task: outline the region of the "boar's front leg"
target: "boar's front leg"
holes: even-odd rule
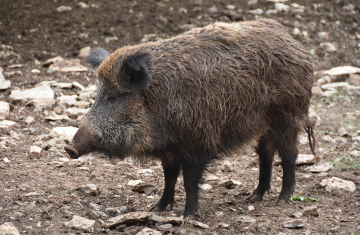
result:
[[[187,162],[183,162],[182,164],[184,183],[184,185],[186,193],[186,202],[184,214],[184,217],[191,217],[195,218],[195,210],[201,217],[201,213],[200,208],[198,202],[198,195],[199,183],[202,177],[203,170],[206,168],[206,165],[194,165]]]
[[[180,162],[176,160],[172,157],[166,154],[161,157],[162,164],[164,171],[165,181],[165,185],[164,192],[161,199],[160,200],[155,206],[152,210],[152,211],[156,212],[160,212],[165,210],[168,205],[170,205],[170,209],[171,211],[173,207],[175,202],[174,198],[175,190],[175,185],[179,174],[180,168]]]

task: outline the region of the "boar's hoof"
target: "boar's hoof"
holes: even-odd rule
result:
[[[79,158],[79,155],[78,152],[75,150],[76,149],[70,146],[66,146],[65,149],[65,150],[71,158],[75,159]]]
[[[280,197],[279,195],[278,201],[277,199],[276,205],[281,206],[279,205],[284,205],[288,202],[288,198],[286,198],[286,197],[281,195]]]
[[[258,194],[253,194],[246,199],[250,202],[257,202],[262,201],[262,196]]]

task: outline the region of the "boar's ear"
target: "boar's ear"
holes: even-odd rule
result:
[[[109,52],[101,48],[97,48],[93,50],[92,50],[90,54],[86,58],[86,62],[87,62],[92,65],[91,66],[95,68],[99,67],[100,64],[109,56]]]
[[[143,54],[136,54],[131,56],[127,58],[123,61],[121,71],[120,69],[120,73],[121,78],[122,76],[126,77],[129,82],[134,90],[139,91],[147,90],[149,86],[150,79],[149,72],[152,66],[151,57],[150,55],[146,53],[141,53]]]

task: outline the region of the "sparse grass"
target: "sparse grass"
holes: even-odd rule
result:
[[[343,155],[333,161],[334,169],[337,170],[343,171],[345,170],[349,170],[354,169],[352,170],[359,169],[360,169],[360,161],[357,159],[355,159],[348,154],[344,154],[346,155]]]

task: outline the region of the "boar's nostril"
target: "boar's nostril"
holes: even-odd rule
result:
[[[65,150],[71,158],[78,158],[79,156],[78,152],[73,148],[69,146],[67,146],[66,145]]]

